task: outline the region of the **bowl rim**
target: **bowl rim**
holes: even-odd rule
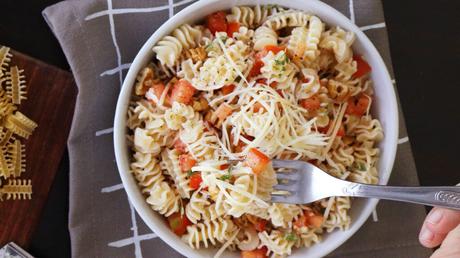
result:
[[[186,15],[211,3],[224,1],[226,0],[200,0],[186,7],[164,23],[148,38],[134,59],[123,82],[117,102],[114,120],[114,132],[113,136],[115,156],[118,170],[125,190],[130,201],[139,215],[148,226],[155,234],[170,246],[183,255],[187,257],[202,257],[195,252],[190,253],[190,249],[176,243],[178,239],[163,229],[164,225],[157,225],[150,217],[146,209],[151,210],[147,204],[133,176],[129,171],[129,165],[128,150],[126,142],[126,116],[132,93],[132,88],[138,73],[145,65],[146,61],[155,42],[188,19]],[[380,54],[366,35],[353,23],[345,16],[334,8],[318,0],[312,0],[302,3],[306,6],[316,5],[320,8],[327,9],[341,21],[338,23],[342,28],[346,23],[347,27],[351,27],[356,35],[357,40],[361,42],[363,46],[373,57],[379,69],[383,69],[383,80],[382,84],[391,86],[389,90],[390,98],[385,100],[390,109],[394,111],[389,123],[392,129],[389,131],[394,133],[393,140],[385,150],[389,155],[388,165],[386,171],[379,171],[379,184],[387,184],[389,178],[395,161],[399,131],[399,114],[396,95],[388,70]],[[363,209],[357,219],[354,220],[350,229],[341,232],[341,237],[336,241],[328,243],[328,248],[324,248],[317,252],[316,257],[321,257],[328,254],[337,248],[350,238],[364,223],[369,217],[378,203],[378,199],[369,199],[364,201],[365,203]],[[290,5],[280,0],[270,0],[270,2],[278,3],[280,5]],[[259,4],[258,1],[254,1],[254,5]],[[237,1],[231,1],[235,6]]]

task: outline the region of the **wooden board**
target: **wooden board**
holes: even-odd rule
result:
[[[0,203],[0,247],[6,243],[13,241],[23,247],[27,247],[34,229],[37,225],[55,175],[65,149],[73,115],[77,89],[72,74],[17,52],[12,51],[13,56],[11,65],[16,65],[23,70],[26,77],[28,93],[27,98],[21,105],[19,110],[36,122],[38,126],[30,138],[25,141],[26,149],[26,172],[22,174],[21,179],[31,179],[33,187],[32,200],[22,200],[18,201],[6,200]]]

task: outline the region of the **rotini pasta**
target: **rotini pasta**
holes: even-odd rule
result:
[[[373,98],[372,84],[366,71],[361,71],[352,48],[354,34],[337,27],[329,27],[317,16],[301,11],[269,6],[237,6],[226,12],[217,12],[207,17],[205,23],[196,25],[184,24],[162,39],[153,48],[155,55],[148,66],[140,71],[129,110],[127,124],[132,153],[131,171],[152,209],[167,217],[171,229],[194,249],[220,246],[217,257],[226,249],[259,252],[265,250],[274,257],[289,256],[294,248],[309,247],[321,241],[323,235],[334,230],[347,230],[351,222],[350,214],[351,199],[344,197],[328,198],[309,205],[270,203],[279,171],[275,171],[269,161],[274,158],[310,161],[336,178],[373,184],[378,182],[377,164],[379,155],[378,143],[383,137],[383,131],[379,121],[371,116],[370,109]],[[13,142],[7,136],[0,133],[0,141]],[[15,114],[12,110],[6,118]]]

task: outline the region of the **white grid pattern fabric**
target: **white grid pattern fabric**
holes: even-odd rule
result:
[[[124,76],[135,54],[145,40],[166,20],[195,0],[165,0],[157,1],[137,0],[133,1],[97,0],[69,0],[47,8],[43,13],[45,18],[61,44],[75,76],[79,91],[76,111],[69,144],[71,173],[70,200],[70,218],[69,225],[71,236],[73,257],[181,257],[153,234],[139,218],[125,194],[117,172],[113,152],[112,135],[113,131],[112,122],[118,91],[121,87]],[[395,232],[384,232],[388,222],[397,223],[408,223],[413,225],[404,232],[415,232],[424,213],[423,209],[405,209],[406,214],[416,215],[417,219],[406,221],[395,221],[396,216],[390,212],[395,206],[387,203],[381,205],[373,215],[374,221],[378,221],[377,213],[381,220],[377,223],[368,222],[359,233],[329,257],[425,257],[428,253],[417,246],[416,236],[401,236],[393,240]],[[381,53],[391,72],[391,64],[382,8],[379,0],[359,1],[324,0],[329,4],[345,14],[369,36]],[[401,123],[400,153],[406,154],[398,156],[394,169],[412,172],[409,176],[392,177],[397,183],[417,185],[418,183],[403,119]],[[368,237],[373,232],[388,233],[365,246],[361,244],[362,239],[373,239]],[[411,254],[403,256],[393,252],[400,249],[402,254]]]

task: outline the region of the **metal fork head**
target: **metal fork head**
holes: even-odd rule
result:
[[[271,201],[276,203],[307,204],[327,197],[336,196],[343,194],[343,190],[348,184],[348,182],[335,178],[313,165],[304,161],[286,160],[276,160],[272,160],[272,165],[276,172],[278,184],[274,186],[275,191],[272,194]]]

